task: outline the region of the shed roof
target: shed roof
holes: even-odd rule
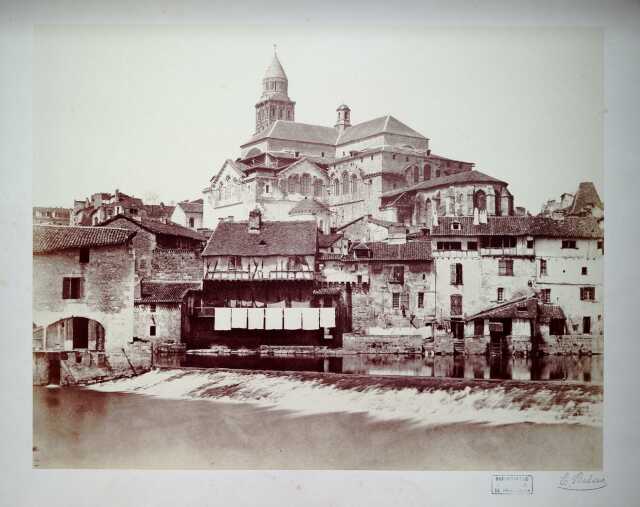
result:
[[[137,232],[122,228],[79,226],[33,225],[33,253],[36,254],[77,248],[98,247],[120,245],[125,243],[137,233]]]
[[[249,233],[247,221],[240,222],[220,222],[203,251],[203,256],[225,256],[229,255],[246,256],[308,255],[315,255],[317,251],[317,226],[315,221],[268,221],[262,222],[259,233]]]

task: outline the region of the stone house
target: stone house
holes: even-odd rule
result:
[[[203,200],[201,199],[191,201],[181,201],[176,205],[170,218],[171,222],[176,223],[184,227],[187,227],[194,230],[202,229]]]
[[[105,226],[125,228],[137,232],[132,242],[135,253],[136,264],[135,269],[138,283],[143,280],[152,281],[200,281],[202,277],[202,267],[201,252],[206,240],[204,236],[196,231],[169,221],[162,221],[118,215],[111,218],[101,225]]]
[[[132,241],[136,233],[124,228],[33,225],[33,312],[35,349],[48,351],[93,350],[107,351],[120,350],[132,336],[134,287],[135,280]]]
[[[197,290],[201,288],[201,282],[146,281],[142,281],[140,297],[135,299],[134,326],[133,336],[137,339],[154,342],[169,341],[180,342],[181,336],[181,304],[186,293],[190,290]]]
[[[72,210],[68,208],[56,207],[41,207],[33,206],[33,225],[70,225],[71,213]]]

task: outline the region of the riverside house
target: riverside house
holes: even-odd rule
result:
[[[202,291],[188,291],[185,298],[182,336],[188,347],[204,346],[215,343],[237,346],[280,345],[311,345],[340,346],[342,305],[339,294],[329,297],[313,294],[320,284],[317,270],[318,232],[316,221],[262,221],[261,212],[256,209],[250,213],[248,221],[219,223],[202,253],[204,269]]]

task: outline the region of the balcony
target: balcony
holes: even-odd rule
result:
[[[321,278],[320,273],[307,270],[274,270],[266,272],[258,270],[254,272],[244,271],[217,271],[210,271],[205,274],[205,279],[215,281],[264,281],[301,280],[315,281]]]

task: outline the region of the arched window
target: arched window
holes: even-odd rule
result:
[[[289,184],[288,185],[288,192],[290,193],[294,193],[299,192],[299,182],[298,175],[291,175],[288,180]]]
[[[356,195],[358,191],[358,186],[357,177],[354,173],[351,177],[351,193],[354,195]]]
[[[413,169],[413,182],[414,184],[419,182],[420,180],[420,169],[418,166],[414,166]]]
[[[344,194],[348,194],[349,192],[349,177],[346,171],[342,173],[342,193]]]
[[[340,183],[338,177],[336,177],[333,181],[334,192],[334,196],[339,196],[340,194]]]
[[[322,180],[318,178],[314,178],[313,189],[313,195],[316,197],[320,197],[322,194]]]
[[[487,205],[486,200],[486,195],[484,191],[482,190],[477,190],[474,196],[474,207],[479,209],[481,211],[485,210]]]
[[[309,174],[306,173],[302,175],[301,180],[301,193],[305,195],[309,195],[311,191],[311,178]]]
[[[433,205],[431,199],[426,199],[425,206],[425,223],[428,228],[431,228],[433,220]]]
[[[431,179],[431,169],[430,165],[426,164],[425,164],[423,169],[424,179],[424,180],[428,180]]]

